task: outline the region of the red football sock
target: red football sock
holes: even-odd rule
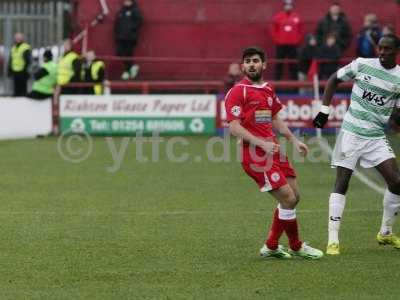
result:
[[[284,228],[283,221],[279,219],[279,213],[278,208],[277,208],[274,213],[273,220],[266,242],[267,247],[272,250],[273,250],[277,249],[279,240],[284,230]]]
[[[280,220],[283,224],[284,230],[288,236],[290,248],[295,251],[297,251],[301,248],[302,242],[299,238],[298,228],[297,219],[293,219],[291,220]]]

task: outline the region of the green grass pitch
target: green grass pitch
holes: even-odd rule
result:
[[[136,149],[133,143],[129,143],[120,169],[112,173],[113,160],[106,139],[94,138],[92,154],[85,161],[75,164],[63,160],[58,153],[56,138],[0,142],[1,170],[0,235],[0,299],[336,299],[399,299],[400,285],[400,251],[387,246],[379,246],[375,240],[381,218],[381,196],[353,178],[351,184],[341,232],[342,254],[338,257],[325,257],[317,262],[297,259],[286,261],[259,258],[258,252],[264,240],[275,203],[269,195],[260,193],[254,183],[246,176],[237,162],[211,162],[205,159],[206,138],[188,138],[189,146],[175,148],[177,153],[187,152],[191,156],[187,163],[170,163],[165,154],[165,143],[161,144],[159,162],[138,162],[135,157]],[[328,163],[296,163],[302,195],[298,209],[301,237],[313,246],[325,250],[327,235],[327,202],[335,174]],[[147,143],[142,151],[149,158],[153,152]],[[115,138],[117,150],[123,140]],[[234,153],[235,144],[232,140],[230,151]],[[400,143],[394,143],[394,149],[400,149]]]

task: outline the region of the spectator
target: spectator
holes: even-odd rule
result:
[[[326,39],[325,44],[320,47],[319,51],[318,58],[323,61],[319,64],[319,74],[321,79],[328,79],[332,73],[336,72],[338,68],[338,63],[341,56],[341,52],[338,42],[337,44],[336,34],[332,33],[327,35]]]
[[[337,44],[342,53],[349,47],[351,42],[352,36],[352,32],[351,27],[344,12],[341,11],[341,7],[338,3],[334,3],[334,4],[330,6],[329,11],[324,18],[320,20],[318,24],[316,34],[318,43],[321,47],[327,39],[327,36],[333,33],[335,35]]]
[[[301,42],[303,37],[302,28],[302,22],[299,15],[293,11],[293,4],[292,0],[284,0],[284,10],[278,13],[273,18],[271,32],[273,40],[276,45],[276,59],[297,59],[297,47]],[[282,78],[284,64],[280,62],[276,64],[275,73],[275,79],[278,80]],[[290,74],[290,78],[294,81],[297,77],[297,66],[294,62],[289,64]]]
[[[34,82],[32,87],[32,91],[28,95],[29,98],[37,99],[39,100],[48,98],[53,96],[56,84],[57,84],[57,64],[53,60],[53,56],[51,50],[48,49],[44,52],[43,57],[44,62],[39,69],[39,70],[34,73]]]
[[[72,32],[73,32],[74,28],[73,29],[74,20],[72,16],[72,3],[65,3],[64,2],[62,11],[63,17],[63,34],[62,32],[63,39],[66,39],[70,37]]]
[[[85,56],[85,68],[84,66],[85,74],[85,82],[90,83],[97,83],[92,87],[88,87],[90,88],[85,89],[85,93],[89,94],[102,95],[104,92],[104,88],[103,83],[105,79],[105,63],[102,61],[97,59],[94,51],[88,51]]]
[[[382,34],[381,29],[378,23],[377,18],[375,14],[367,14],[364,18],[364,27],[360,32],[358,36],[357,47],[357,57],[372,58],[376,56],[375,50],[378,42]]]
[[[72,50],[72,44],[70,39],[66,39],[63,45],[64,49],[64,53],[59,62],[58,65],[57,83],[62,87],[62,94],[79,94],[79,88],[75,87],[69,87],[65,85],[76,82],[81,82],[81,72],[82,64],[80,56]]]
[[[117,56],[124,57],[128,57],[133,55],[134,49],[137,43],[138,35],[143,19],[141,13],[137,4],[134,0],[124,0],[123,5],[116,17],[114,25],[114,35],[116,46],[116,52]],[[136,77],[139,70],[139,66],[135,64],[133,65],[132,61],[124,61],[124,71],[121,77],[124,80],[132,79]]]
[[[299,58],[299,66],[298,79],[301,81],[307,80],[307,77],[312,61],[318,57],[318,48],[316,39],[314,35],[312,34],[308,34],[305,39],[305,44],[301,49],[300,48],[298,60]],[[304,94],[310,90],[301,88],[299,91],[300,94]]]
[[[304,47],[301,48],[299,52],[299,80],[305,80],[311,64],[313,59],[317,58],[318,54],[318,48],[316,39],[314,35],[309,33],[306,37]]]
[[[14,37],[14,44],[11,50],[8,67],[8,74],[13,80],[13,96],[18,97],[23,97],[27,95],[27,85],[29,78],[29,67],[31,63],[31,47],[25,40],[24,34],[17,32]]]
[[[388,35],[392,34],[395,35],[395,29],[393,25],[385,25],[382,30],[382,36],[384,35]]]
[[[243,75],[239,64],[235,62],[234,62],[229,65],[226,81],[225,79],[225,90],[227,91],[231,89],[236,83],[242,79]]]

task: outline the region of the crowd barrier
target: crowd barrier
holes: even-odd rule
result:
[[[52,100],[37,101],[26,98],[0,98],[0,139],[25,138],[51,134],[58,134],[67,132],[85,132],[95,135],[135,135],[138,131],[148,134],[152,132],[173,135],[191,135],[204,134],[211,135],[227,127],[224,102],[223,82],[213,81],[185,82],[158,81],[154,82],[108,82],[111,91],[121,89],[125,90],[134,89],[139,89],[141,93],[112,94],[99,96],[89,95],[61,95],[58,87]],[[312,129],[312,119],[319,109],[320,102],[311,94],[277,94],[285,107],[282,116],[291,128]],[[342,121],[350,100],[348,94],[338,95],[332,101],[332,111],[327,128],[338,128]],[[277,88],[308,88],[312,87],[312,82],[288,82],[283,81],[270,83]],[[151,93],[153,89],[165,91],[170,90],[180,90],[181,94]],[[204,88],[202,93],[188,94],[184,89]],[[72,85],[77,88],[91,86],[90,84]],[[323,87],[326,82],[319,82],[318,86]],[[204,93],[208,89],[217,89],[209,93]],[[345,84],[346,88],[352,84]]]
[[[0,139],[9,139],[32,138],[39,136],[44,136],[49,135],[52,131],[53,124],[52,119],[52,104],[50,99],[42,101],[36,101],[26,98],[22,98],[0,97]]]
[[[53,133],[57,134],[69,131],[75,132],[84,131],[90,134],[99,135],[133,135],[139,131],[146,134],[156,131],[162,134],[178,135],[187,134],[212,134],[226,127],[223,85],[223,81],[190,81],[120,82],[107,82],[109,90],[121,89],[126,90],[133,89],[141,89],[141,94],[112,94],[100,96],[86,95],[59,95],[59,89],[53,100]],[[283,114],[284,118],[292,128],[310,129],[312,125],[312,120],[319,108],[319,100],[314,98],[314,94],[301,95],[295,94],[281,94],[280,98],[285,107]],[[336,128],[340,126],[350,100],[348,95],[338,95],[332,102],[332,114],[327,128]],[[318,87],[323,88],[327,82],[314,83],[307,81],[303,82],[295,81],[270,82],[276,88],[293,89]],[[184,89],[204,88],[203,92],[211,88],[216,88],[218,92],[197,94],[186,94]],[[149,94],[149,90],[179,90],[182,94]],[[90,86],[90,84],[80,84],[70,85],[77,88]],[[348,87],[352,84],[346,83],[343,87]]]

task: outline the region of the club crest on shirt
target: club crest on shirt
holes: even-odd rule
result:
[[[237,106],[233,106],[231,109],[231,113],[235,116],[238,117],[241,113],[241,107]]]
[[[365,75],[364,78],[365,81],[368,82],[372,79],[372,77],[368,75]]]
[[[273,102],[273,101],[272,97],[268,97],[267,100],[268,105],[271,106],[272,106]]]
[[[271,180],[274,182],[278,182],[280,179],[280,177],[279,173],[275,172],[271,174]]]

